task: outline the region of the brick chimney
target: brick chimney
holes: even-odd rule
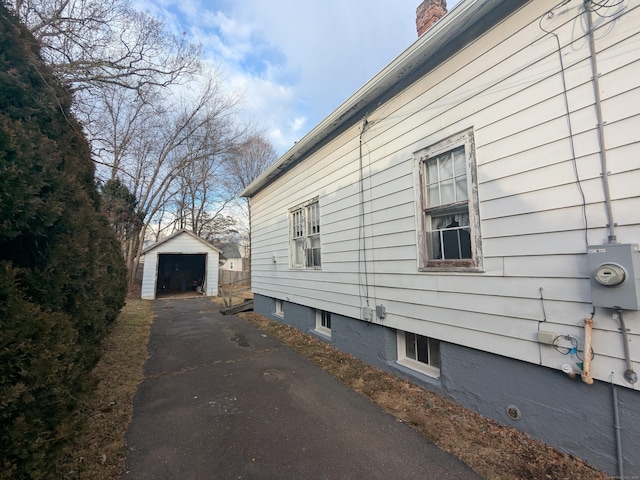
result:
[[[425,0],[416,8],[416,26],[419,37],[429,29],[434,24],[447,13],[446,4],[446,0]]]

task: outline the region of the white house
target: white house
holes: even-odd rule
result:
[[[180,230],[167,238],[149,247],[142,252],[144,256],[143,278],[141,293],[141,299],[154,299],[157,295],[180,292],[195,291],[208,296],[216,296],[218,291],[218,271],[220,250],[192,232],[187,230]]]
[[[222,251],[223,262],[219,268],[223,270],[238,271],[243,271],[243,259],[239,248],[237,244],[233,243],[224,243],[219,246]]]
[[[640,476],[640,311],[640,45],[640,3],[628,1],[464,0],[289,150],[242,193],[251,200],[252,278],[256,311],[316,335],[382,369],[407,377],[495,420],[518,428],[613,475]]]

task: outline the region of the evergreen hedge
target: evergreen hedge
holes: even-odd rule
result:
[[[0,1],[0,478],[49,478],[56,451],[63,441],[60,426],[73,410],[77,396],[90,387],[87,374],[100,357],[100,344],[124,303],[126,292],[126,272],[119,245],[108,222],[100,210],[100,198],[96,188],[89,146],[70,110],[72,96],[42,63],[37,43]]]

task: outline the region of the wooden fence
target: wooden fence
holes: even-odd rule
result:
[[[251,271],[236,271],[219,269],[219,277],[218,281],[220,285],[225,284],[247,285],[251,284]]]
[[[225,306],[229,308],[237,304],[241,304],[252,301],[253,295],[251,291],[251,277],[249,271],[241,271],[219,270],[219,290],[218,294],[222,299]]]

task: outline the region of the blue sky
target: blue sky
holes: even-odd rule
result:
[[[415,24],[415,10],[422,0],[136,0],[137,7],[161,18],[172,33],[187,36],[191,41],[202,45],[208,60],[219,69],[229,90],[243,92],[243,116],[264,130],[280,156],[417,39]],[[459,1],[449,0],[449,11]]]

